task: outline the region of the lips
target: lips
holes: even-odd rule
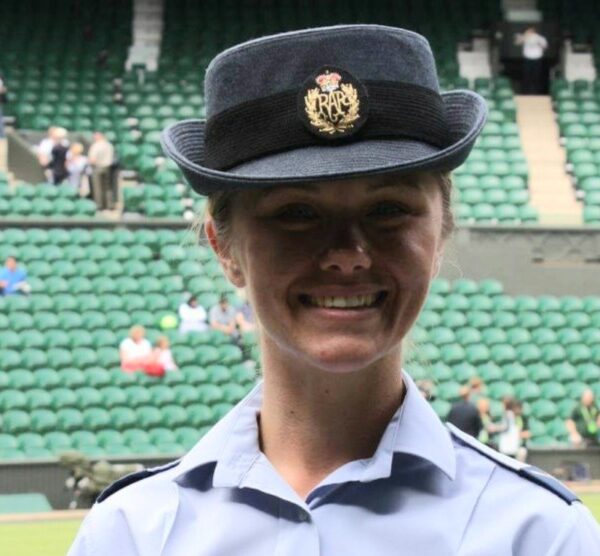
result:
[[[346,295],[315,295],[301,294],[299,298],[302,304],[309,307],[343,310],[356,310],[367,309],[379,306],[383,301],[388,293],[384,291],[372,292],[374,293]]]

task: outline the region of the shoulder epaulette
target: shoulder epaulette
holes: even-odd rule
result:
[[[537,467],[516,460],[498,452],[481,443],[473,437],[465,433],[450,423],[445,423],[452,435],[456,438],[463,444],[473,449],[488,459],[496,463],[502,467],[517,474],[523,478],[540,486],[560,497],[566,502],[570,504],[579,500],[577,496],[556,478]]]
[[[146,469],[125,475],[104,489],[100,494],[96,500],[97,503],[101,503],[116,492],[130,485],[139,481],[153,476],[170,469],[179,464],[180,460],[176,460],[163,465]]]

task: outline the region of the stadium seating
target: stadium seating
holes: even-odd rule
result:
[[[568,436],[564,425],[586,384],[600,394],[600,350],[597,343],[600,320],[600,297],[504,296],[501,285],[492,279],[478,283],[463,278],[451,284],[444,280],[434,282],[426,304],[411,335],[415,348],[409,353],[406,367],[415,379],[434,379],[437,384],[433,406],[442,418],[446,415],[452,402],[458,398],[458,388],[473,376],[480,376],[487,385],[486,395],[492,399],[492,413],[497,416],[501,413],[501,399],[510,394],[525,402],[525,409],[531,421],[533,434],[532,445],[566,443]]]
[[[600,143],[600,80],[590,82],[583,80],[569,82],[563,79],[555,79],[552,84],[551,90],[562,139],[565,145],[569,165],[568,169],[572,174],[575,187],[579,198],[583,199],[584,207],[583,214],[585,223],[592,224],[600,224],[600,159],[597,154]]]
[[[0,297],[0,408],[4,436],[0,437],[0,458],[52,456],[68,448],[79,448],[90,456],[136,453],[179,453],[196,441],[203,427],[207,427],[232,407],[254,383],[257,375],[243,353],[229,338],[213,331],[180,336],[175,329],[164,331],[171,338],[172,350],[181,370],[159,380],[123,373],[119,367],[118,345],[133,324],[144,324],[152,341],[162,332],[157,325],[163,315],[175,313],[185,291],[194,292],[207,309],[218,301],[218,292],[234,294],[224,280],[217,278],[216,264],[207,248],[186,247],[187,230],[115,229],[11,228],[0,231],[0,258],[15,252],[28,271],[33,291],[30,296]],[[142,427],[150,433],[146,439],[126,432]],[[248,349],[254,348],[253,338],[247,336]]]

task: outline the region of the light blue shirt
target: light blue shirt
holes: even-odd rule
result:
[[[506,457],[498,462],[470,446],[477,441],[448,431],[405,372],[406,397],[386,429],[372,458],[350,462],[335,470],[302,501],[259,450],[257,416],[262,401],[260,384],[177,464],[115,492],[92,509],[85,520],[68,556],[236,556],[364,556],[368,555],[483,556],[600,556],[600,530],[589,512],[580,502],[568,503],[558,495],[503,466],[520,465]]]

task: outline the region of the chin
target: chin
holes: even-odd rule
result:
[[[305,359],[313,366],[325,372],[336,374],[347,374],[359,371],[368,367],[377,361],[383,358],[386,354],[372,345],[372,342],[362,342],[355,340],[329,342],[325,345],[311,345],[309,349],[303,353]]]

